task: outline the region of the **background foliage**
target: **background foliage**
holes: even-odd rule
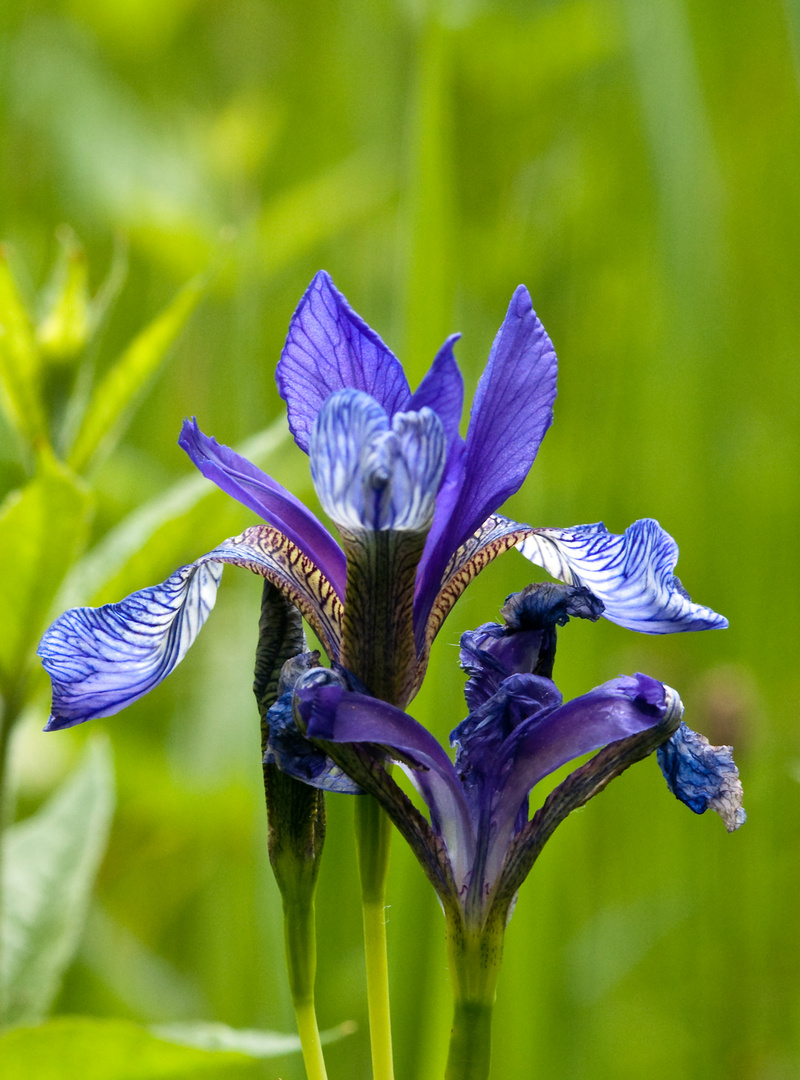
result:
[[[284,0],[10,0],[0,8],[0,224],[19,289],[33,303],[56,255],[55,227],[67,221],[85,245],[93,293],[111,265],[114,237],[127,238],[131,268],[98,350],[99,373],[190,278],[221,262],[207,293],[116,449],[89,476],[97,494],[90,549],[127,513],[191,473],[174,441],[185,414],[229,445],[264,429],[281,411],[272,376],[291,312],[314,271],[321,265],[401,357],[415,384],[448,331],[465,332],[457,353],[472,389],[515,284],[525,281],[562,361],[556,417],[531,476],[508,510],[521,520],[558,526],[603,519],[617,532],[638,517],[655,516],[681,543],[680,575],[695,598],[729,615],[729,632],[647,639],[611,625],[571,625],[561,635],[556,677],[568,697],[621,672],[645,671],[680,689],[691,725],[736,748],[751,820],[732,838],[715,818],[696,818],[668,795],[653,761],[640,765],[559,830],[522,892],[508,935],[495,1024],[494,1076],[788,1080],[800,1071],[797,914],[800,801],[797,544],[800,383],[797,378],[800,124],[800,8],[796,0],[567,0],[547,2],[355,0],[344,5]],[[82,944],[56,1001],[56,1012],[159,1023],[201,1017],[242,1027],[293,1030],[282,960],[278,894],[268,870],[252,673],[260,582],[228,568],[215,615],[179,671],[156,693],[106,722],[117,760],[118,809]],[[389,925],[398,1077],[426,1080],[441,1076],[450,1017],[441,917],[432,893],[398,841],[391,866]],[[348,799],[329,798],[330,830],[319,888],[319,1019],[326,1028],[353,1018],[359,1032],[329,1049],[332,1077],[368,1077],[362,950]],[[445,627],[414,714],[443,738],[464,713],[454,645],[462,630],[494,617],[506,594],[531,580],[531,568],[512,552],[472,586]],[[104,588],[103,601],[155,581],[253,521],[245,510],[214,496],[161,529]],[[13,748],[17,817],[28,815],[79,758],[88,730],[41,736],[47,690],[43,679]],[[313,499],[304,458],[286,442],[267,456],[269,470],[304,498]],[[0,483],[5,492],[23,483],[25,463],[11,428],[0,425]],[[264,1077],[300,1078],[298,1056],[256,1066]]]

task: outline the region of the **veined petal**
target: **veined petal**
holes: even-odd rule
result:
[[[564,529],[533,529],[517,545],[521,553],[552,575],[570,584],[583,585],[602,601],[606,618],[630,629],[653,634],[727,627],[727,620],[709,608],[693,603],[673,571],[678,557],[678,545],[652,518],[635,521],[622,535],[612,534],[600,523]]]
[[[729,832],[735,831],[746,821],[746,813],[742,806],[743,792],[738,770],[733,760],[731,746],[712,746],[705,737],[689,728],[683,721],[677,731],[657,752],[658,761],[671,792],[698,815],[710,808],[720,815]]]
[[[329,532],[310,510],[290,492],[239,454],[202,433],[194,418],[184,422],[179,443],[202,474],[226,492],[251,509],[278,530],[318,567],[340,595],[344,595],[346,568],[344,553]]]
[[[397,413],[391,422],[382,407],[367,394],[354,390],[342,390],[327,398],[316,419],[310,445],[311,471],[317,493],[326,511],[339,527],[349,531],[422,530],[429,526],[433,516],[434,503],[445,462],[445,438],[441,420],[427,406],[417,413]]]
[[[361,390],[373,397],[389,415],[408,408],[411,394],[402,366],[378,335],[352,309],[324,270],[316,274],[293,315],[285,345],[276,370],[278,389],[287,404],[290,428],[298,445],[307,453],[315,420],[326,397],[346,387]]]
[[[460,339],[461,334],[452,334],[445,342],[437,354],[429,370],[414,393],[408,406],[409,411],[418,411],[427,406],[437,414],[442,423],[449,447],[458,436],[463,406],[464,388],[462,375],[453,355],[453,346]]]
[[[37,651],[53,683],[53,707],[46,731],[69,727],[89,719],[113,715],[153,689],[177,666],[197,636],[212,609],[224,562],[242,566],[272,581],[304,614],[333,658],[338,657],[342,604],[330,583],[288,539],[270,526],[254,526],[192,563],[177,570],[163,583],[135,592],[120,602],[97,608],[74,608],[61,615],[44,634]]]
[[[434,828],[444,838],[457,882],[462,880],[474,853],[474,829],[458,777],[448,755],[432,735],[411,717],[389,704],[366,695],[349,692],[337,687],[307,688],[299,684],[297,690],[300,712],[307,726],[307,736],[330,742],[347,743],[351,742],[379,744],[397,752],[399,762],[428,805]]]
[[[479,382],[472,408],[467,436],[462,487],[449,519],[424,557],[424,593],[427,597],[440,582],[452,553],[464,544],[522,483],[529,471],[543,437],[553,418],[552,408],[556,393],[557,359],[551,342],[533,309],[530,297],[524,286],[519,286],[513,296],[505,319],[494,341],[486,368]]]

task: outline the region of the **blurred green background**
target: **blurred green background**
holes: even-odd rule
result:
[[[175,441],[184,415],[230,446],[264,428],[282,410],[272,376],[293,307],[320,265],[401,358],[415,385],[447,332],[464,331],[457,351],[471,394],[514,286],[525,281],[561,358],[556,421],[510,514],[537,525],[603,521],[616,532],[638,517],[655,516],[681,543],[680,576],[694,597],[729,616],[729,632],[647,639],[610,624],[572,624],[561,633],[556,679],[569,697],[621,672],[644,671],[679,688],[690,725],[736,748],[750,821],[733,837],[712,814],[698,819],[669,795],[653,760],[636,767],[558,831],[523,889],[509,930],[496,1010],[493,1077],[789,1080],[800,1075],[800,775],[798,585],[798,264],[800,260],[800,3],[796,0],[590,0],[485,2],[228,0],[7,0],[0,8],[0,226],[20,288],[33,296],[56,255],[55,228],[69,222],[86,247],[93,289],[106,273],[118,235],[130,242],[130,272],[102,344],[108,359],[196,273],[221,257],[222,268],[116,451],[92,478],[98,492],[93,543],[129,511],[192,471]],[[158,691],[115,718],[95,723],[113,738],[120,791],[117,816],[87,929],[56,1011],[159,1021],[206,1017],[236,1026],[294,1030],[283,968],[279,898],[268,869],[252,672],[261,582],[228,568],[213,619],[179,670]],[[398,1080],[434,1080],[442,1074],[450,1017],[441,914],[420,871],[398,841],[393,852],[388,923]],[[364,978],[349,799],[332,797],[319,894],[319,1016],[324,1027],[355,1019],[359,1032],[329,1049],[331,1079],[369,1077]],[[462,630],[494,617],[505,596],[535,576],[526,561],[510,552],[470,587],[438,639],[426,685],[410,711],[443,738],[465,713],[455,647]],[[152,583],[255,520],[223,498],[151,547],[103,599]],[[18,815],[30,812],[75,760],[88,730],[40,735],[47,704],[43,677],[39,706],[20,729],[13,755]],[[313,499],[304,456],[286,442],[268,469],[303,498]],[[0,485],[8,491],[24,477],[12,432],[0,425]],[[302,1078],[299,1056],[258,1066],[263,1077]]]

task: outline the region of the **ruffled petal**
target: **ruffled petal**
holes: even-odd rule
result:
[[[530,534],[517,544],[521,553],[552,575],[570,584],[583,585],[602,601],[606,618],[630,629],[653,634],[728,627],[727,620],[709,608],[693,603],[673,571],[678,557],[677,543],[652,519],[643,519],[633,523],[622,535],[612,534],[600,523],[564,529],[531,529]]]
[[[337,659],[341,632],[342,605],[337,593],[321,572],[278,531],[266,525],[254,527],[229,540],[195,562],[176,570],[165,582],[136,592],[121,601],[98,608],[74,608],[61,615],[45,633],[37,651],[53,683],[52,713],[46,731],[67,727],[95,718],[113,715],[153,689],[176,667],[194,641],[212,609],[224,562],[243,567],[269,579],[298,607],[311,624],[331,657]]]
[[[746,812],[742,806],[743,792],[738,770],[733,760],[731,746],[712,746],[705,737],[681,723],[677,731],[657,752],[658,761],[671,792],[698,815],[710,808],[720,815],[729,833],[736,830],[746,821]]]
[[[301,449],[308,452],[314,422],[326,397],[346,387],[361,390],[373,397],[390,416],[409,407],[410,391],[402,366],[378,335],[354,312],[325,271],[316,274],[293,315],[285,345],[276,370],[278,389],[287,404],[290,429]]]
[[[344,594],[346,567],[344,554],[329,532],[310,510],[290,492],[246,459],[202,432],[194,418],[185,422],[178,442],[204,476],[263,518],[282,533],[319,568],[340,594]]]
[[[411,717],[389,704],[366,695],[348,692],[338,687],[306,688],[300,682],[296,691],[301,715],[307,726],[307,736],[330,742],[347,743],[353,742],[378,744],[397,752],[400,763],[430,809],[433,826],[444,839],[457,881],[462,880],[474,853],[474,831],[469,812],[458,778],[448,755],[432,735]]]
[[[330,396],[323,405],[315,422],[310,445],[311,471],[317,493],[325,510],[340,528],[350,531],[423,530],[430,526],[446,453],[444,430],[438,416],[427,406],[419,412],[397,413],[391,421],[381,406],[367,394],[354,390],[342,390]]]

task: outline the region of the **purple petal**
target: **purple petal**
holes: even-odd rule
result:
[[[52,713],[46,731],[67,727],[95,718],[113,715],[153,689],[177,666],[197,636],[215,602],[223,563],[242,566],[271,580],[306,616],[331,657],[337,659],[343,604],[318,569],[279,532],[267,525],[255,526],[174,573],[163,583],[135,592],[120,602],[97,608],[75,608],[64,613],[46,631],[37,651],[53,683]]]
[[[677,543],[652,519],[643,519],[633,523],[622,535],[611,534],[602,523],[578,526],[566,529],[534,529],[517,545],[522,554],[552,575],[570,584],[583,585],[603,602],[605,618],[631,629],[653,634],[727,627],[727,620],[709,608],[693,603],[673,571],[678,557]]]
[[[698,815],[711,808],[721,816],[729,832],[735,831],[746,821],[746,814],[742,806],[743,792],[738,770],[733,760],[731,746],[711,746],[706,738],[681,723],[677,731],[657,752],[658,761],[671,792]]]
[[[626,737],[648,729],[662,720],[669,710],[682,709],[682,704],[674,691],[646,675],[638,674],[634,676],[620,676],[555,709],[536,712],[529,721],[522,722],[508,737],[497,755],[493,783],[498,796],[493,812],[496,834],[491,872],[496,876],[505,855],[505,849],[513,836],[516,816],[524,799],[539,781],[570,760]],[[521,686],[525,676],[514,676]]]
[[[453,334],[445,342],[437,354],[428,372],[413,395],[408,406],[408,411],[418,411],[427,406],[434,410],[441,421],[447,438],[448,446],[452,445],[458,435],[463,407],[464,388],[462,375],[453,355],[453,346],[460,339],[461,334]]]
[[[289,426],[299,447],[307,452],[315,419],[325,399],[334,392],[347,388],[361,390],[371,395],[390,415],[408,408],[411,395],[405,375],[399,362],[377,334],[354,312],[325,271],[319,271],[311,282],[292,317],[287,338],[276,372],[278,388],[288,407]]]
[[[344,555],[334,538],[310,510],[290,492],[246,459],[202,432],[194,418],[184,422],[178,442],[204,476],[263,518],[282,533],[319,568],[341,597],[345,594],[346,564]]]
[[[296,691],[308,736],[331,742],[369,742],[389,747],[420,766],[412,769],[401,760],[401,764],[429,807],[433,826],[444,838],[457,881],[462,880],[474,853],[474,830],[458,777],[448,755],[432,735],[411,717],[389,704],[369,696],[346,691],[334,686],[307,689],[299,685]]]
[[[462,466],[464,475],[456,490],[454,484],[439,495],[443,510],[436,515],[419,570],[417,627],[426,622],[452,556],[513,492],[517,491],[529,471],[546,430],[552,422],[556,387],[557,359],[550,340],[532,308],[530,296],[522,285],[514,293],[505,319],[495,339],[473,403]]]

